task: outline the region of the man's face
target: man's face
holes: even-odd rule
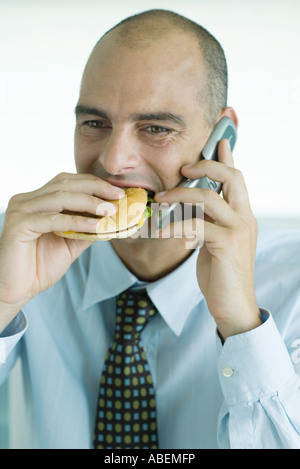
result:
[[[90,173],[121,187],[140,186],[154,192],[170,189],[178,185],[182,178],[180,170],[183,165],[195,162],[206,142],[210,132],[205,123],[204,108],[199,95],[205,79],[205,74],[200,53],[195,39],[184,35],[171,35],[145,48],[132,49],[115,44],[113,36],[107,37],[98,45],[89,62],[84,75],[77,110],[77,119],[75,135],[75,158],[78,173]]]

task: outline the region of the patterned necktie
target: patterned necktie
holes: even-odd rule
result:
[[[152,379],[144,350],[141,344],[141,332],[150,320],[157,312],[146,292],[126,291],[117,298],[117,307],[116,324],[114,340],[107,353],[101,379],[94,439],[94,448],[99,449],[158,449],[156,418],[155,394]]]

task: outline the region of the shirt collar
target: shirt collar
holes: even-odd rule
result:
[[[87,281],[85,291],[83,298],[83,308],[86,309],[95,304],[115,296],[131,287],[137,280],[137,279],[124,265],[114,250],[109,242],[95,242],[90,249],[90,258]]]
[[[195,304],[204,298],[199,288],[196,277],[196,264],[198,253],[198,249],[191,254],[187,260],[171,273],[157,281],[146,284],[147,291],[152,301],[165,321],[176,335],[180,335],[186,321]],[[89,251],[90,257],[86,286],[82,305],[85,310],[94,304],[116,296],[134,285],[138,281],[137,277],[130,272],[121,261],[109,242],[97,242],[92,245]]]
[[[198,248],[190,255],[188,259],[172,272],[160,280],[147,285],[147,291],[152,301],[159,311],[165,321],[176,335],[180,335],[187,319],[194,306],[204,298],[197,281],[196,274],[196,264],[199,251]]]

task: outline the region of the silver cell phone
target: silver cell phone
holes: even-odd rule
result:
[[[201,153],[200,159],[213,160],[217,161],[218,143],[223,139],[228,139],[230,143],[232,152],[233,151],[237,138],[237,130],[233,121],[228,117],[222,117],[214,129]],[[196,188],[211,189],[219,193],[221,192],[222,186],[221,182],[214,181],[206,177],[198,179],[184,179],[177,187],[187,187]],[[162,228],[173,221],[172,215],[175,211],[175,209],[178,204],[173,204],[170,206],[161,208],[158,212],[158,224],[159,228]]]

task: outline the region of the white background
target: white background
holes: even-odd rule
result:
[[[9,199],[15,193],[34,190],[62,171],[75,172],[73,158],[74,108],[76,104],[82,71],[93,46],[102,34],[125,17],[152,8],[171,9],[196,21],[209,30],[221,43],[226,53],[229,69],[229,104],[235,108],[240,121],[238,142],[234,153],[236,165],[244,172],[254,213],[259,218],[290,218],[300,222],[300,138],[300,0],[294,0],[161,0],[143,1],[123,0],[0,0],[0,212],[5,210]]]

